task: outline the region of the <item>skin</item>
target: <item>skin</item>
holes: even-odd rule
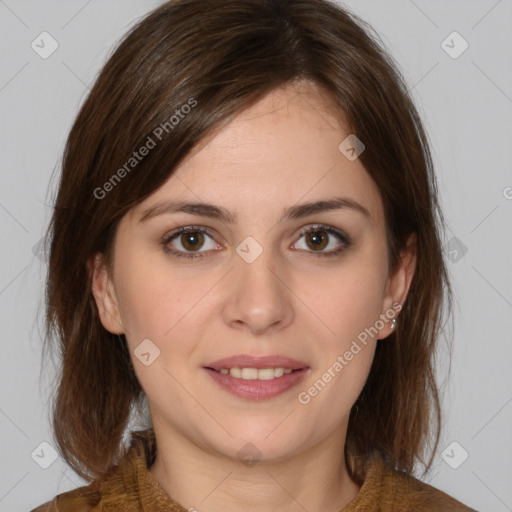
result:
[[[337,147],[349,135],[313,84],[302,83],[273,91],[198,146],[160,189],[126,214],[120,222],[114,244],[113,272],[107,270],[100,254],[94,259],[93,290],[103,326],[112,333],[125,333],[138,379],[148,398],[159,450],[150,471],[169,495],[183,506],[211,512],[278,510],[286,512],[308,510],[341,511],[357,494],[360,487],[350,478],[343,458],[349,413],[368,377],[376,346],[392,332],[389,322],[306,406],[298,402],[297,395],[312,386],[350,346],[357,335],[406,298],[415,267],[415,237],[410,238],[397,273],[389,274],[383,207],[378,188],[359,160],[349,161]],[[202,367],[209,362],[239,353],[254,355],[283,355],[306,362],[311,369],[303,383],[269,400],[252,401],[233,396],[218,386]],[[172,199],[211,202],[239,215],[234,224],[186,213],[163,214],[139,223],[143,212],[161,201]],[[281,221],[282,210],[295,204],[341,196],[357,201],[369,210],[371,219],[351,208],[321,212],[301,219]],[[165,254],[161,241],[176,228],[190,225],[208,227],[214,234],[188,247],[186,236],[178,235],[169,245],[177,251],[203,252],[204,258],[188,259]],[[329,257],[318,256],[344,245],[334,234],[328,234],[328,244],[319,249],[311,248],[311,235],[298,236],[300,228],[324,223],[345,232],[353,241],[341,254]],[[132,353],[148,337],[162,351],[150,366],[145,366]],[[237,246],[249,235],[262,247],[263,253],[249,264],[236,253]],[[236,453],[250,441],[261,451],[261,459],[251,468],[241,462]]]

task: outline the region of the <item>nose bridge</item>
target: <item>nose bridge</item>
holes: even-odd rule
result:
[[[247,237],[237,247],[231,281],[230,292],[225,308],[225,321],[229,323],[244,324],[250,329],[256,331],[263,331],[278,324],[283,326],[290,322],[293,315],[289,294],[283,283],[284,279],[279,274],[285,271],[278,263],[278,257],[275,253],[270,243],[270,236],[266,239],[269,243],[264,245],[252,237]]]
[[[235,267],[235,272],[237,272],[237,280],[243,288],[252,289],[252,296],[257,295],[262,293],[276,295],[280,295],[281,293],[279,280],[275,277],[276,269],[276,255],[271,245],[270,236],[264,240],[257,241],[254,237],[249,236],[240,243],[236,249],[237,257]]]
[[[269,237],[264,241],[258,241],[254,238],[249,236],[238,245],[236,249],[237,257],[235,266],[240,275],[240,279],[245,279],[250,280],[254,278],[259,279],[268,278],[268,274],[272,275],[271,269],[275,269],[276,265],[275,261],[276,257]]]

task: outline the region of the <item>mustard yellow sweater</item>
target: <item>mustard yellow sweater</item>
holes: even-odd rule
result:
[[[187,512],[187,510],[170,498],[148,469],[156,451],[153,429],[132,433],[131,447],[118,465],[101,478],[96,480],[89,485],[58,495],[52,501],[38,507],[30,512]],[[357,496],[341,512],[468,512],[477,512],[448,495],[412,477],[388,468],[381,459],[374,459],[368,466],[364,482]]]

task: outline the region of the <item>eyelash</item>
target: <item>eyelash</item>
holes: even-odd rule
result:
[[[179,228],[165,237],[161,242],[164,250],[168,254],[178,257],[190,259],[199,258],[203,258],[208,251],[196,252],[188,253],[170,248],[169,243],[175,238],[184,233],[190,232],[194,233],[199,232],[214,238],[210,230],[200,226],[189,226]],[[315,256],[324,257],[333,257],[342,253],[352,245],[351,239],[343,232],[335,228],[322,224],[317,224],[303,229],[299,232],[299,239],[305,234],[318,232],[322,231],[330,235],[334,235],[339,238],[343,245],[338,249],[325,252],[305,251],[313,253]]]

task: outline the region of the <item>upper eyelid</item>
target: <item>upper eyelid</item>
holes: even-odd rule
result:
[[[215,237],[215,233],[212,229],[205,226],[199,226],[191,225],[189,226],[185,226],[177,228],[171,231],[164,235],[164,240],[169,240],[174,237],[184,232],[193,232],[198,231],[206,233],[209,236],[213,238]]]

